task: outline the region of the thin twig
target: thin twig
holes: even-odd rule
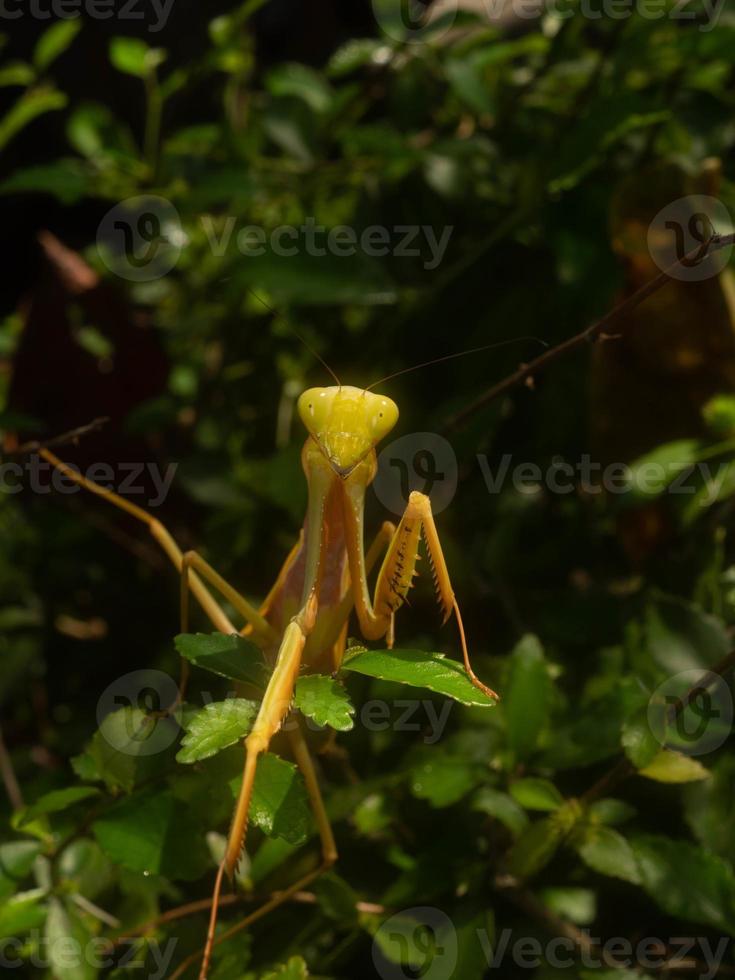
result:
[[[121,945],[130,939],[144,934],[162,925],[203,912],[209,911],[213,902],[211,898],[197,900],[171,909],[133,929],[126,930],[124,934],[111,940],[114,946]],[[241,894],[228,894],[220,897],[219,907],[228,906],[256,900],[257,896]],[[360,912],[372,914],[383,914],[387,911],[384,906],[373,903],[358,901],[355,905],[355,909]],[[290,896],[290,901],[305,904],[317,904],[318,898],[313,892],[299,891]]]
[[[109,417],[100,417],[87,424],[68,431],[46,441],[33,441],[25,443],[5,453],[5,455],[25,455],[37,452],[43,449],[64,444],[75,443],[83,436],[99,430],[109,421]]]
[[[105,924],[113,928],[120,928],[120,920],[103,909],[79,893],[72,893],[71,900],[81,909]]]
[[[594,957],[603,965],[611,969],[626,970],[630,969],[626,962],[622,962],[610,953],[605,942],[593,938],[585,931],[558,915],[531,892],[522,886],[518,879],[509,875],[499,875],[495,880],[495,887],[506,895],[520,910],[539,923],[551,936],[569,939],[580,953],[584,954],[589,958]],[[692,957],[683,958],[671,957],[669,948],[662,944],[668,958],[658,964],[647,966],[647,972],[667,973],[673,970],[682,971],[697,971],[700,976],[705,976],[709,968],[707,964]],[[735,968],[720,965],[719,970],[722,974],[731,975],[735,973]],[[636,944],[630,942],[631,949]]]
[[[13,810],[20,810],[24,805],[22,794],[15,773],[13,765],[5,744],[1,728],[0,731],[0,772],[9,799]]]
[[[735,233],[727,235],[713,235],[706,243],[698,245],[628,297],[599,320],[521,367],[485,392],[474,401],[449,418],[441,431],[448,432],[458,428],[472,415],[496,398],[539,373],[566,353],[593,341],[610,336],[610,328],[675,277],[674,273],[684,265],[691,267],[701,264],[721,249],[735,244]]]

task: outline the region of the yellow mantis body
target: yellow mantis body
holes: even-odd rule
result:
[[[308,487],[308,505],[302,532],[261,608],[256,608],[230,585],[196,552],[182,553],[165,527],[147,512],[75,472],[46,448],[39,450],[42,456],[72,479],[144,522],[182,575],[182,633],[188,628],[189,592],[193,593],[216,629],[229,633],[239,632],[209,588],[219,591],[246,621],[240,631],[262,647],[273,669],[253,727],[245,740],[244,773],[224,856],[217,875],[208,934],[199,977],[206,978],[215,941],[219,942],[289,898],[336,860],[337,853],[310,754],[298,724],[288,730],[294,758],[303,775],[321,839],[322,863],[227,932],[214,939],[222,875],[233,876],[244,846],[250,803],[258,758],[267,748],[290,710],[294,686],[301,670],[331,674],[340,667],[345,648],[348,621],[353,609],[365,640],[385,639],[392,648],[394,617],[412,585],[421,537],[425,540],[444,623],[455,612],[467,673],[473,684],[492,697],[497,696],[478,680],[471,668],[460,615],[427,496],[413,491],[397,527],[386,521],[365,554],[363,521],[365,493],[377,470],[376,445],[395,427],[399,410],[393,400],[366,389],[339,385],[306,390],[298,400],[298,412],[308,432],[301,456]],[[368,585],[368,574],[383,554],[372,597]]]

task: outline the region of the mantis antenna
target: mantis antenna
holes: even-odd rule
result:
[[[370,384],[364,391],[368,391],[384,382],[405,374],[436,364],[463,357],[475,353],[481,352],[519,342],[532,341],[539,343],[545,348],[549,347],[548,343],[534,336],[524,336],[494,343],[438,357],[400,370],[386,376]]]
[[[341,382],[335,373],[325,360],[305,339],[290,323],[289,326],[290,329],[301,342],[304,346],[322,365],[334,379],[339,387],[342,387]],[[246,287],[247,291],[251,293],[267,310],[276,315],[276,311],[260,296],[252,288]]]

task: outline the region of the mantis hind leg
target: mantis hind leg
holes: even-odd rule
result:
[[[106,487],[87,478],[46,448],[40,448],[39,455],[70,480],[128,514],[146,526],[182,577],[182,625],[187,625],[188,618],[188,595],[191,591],[215,628],[224,633],[233,633],[237,632],[229,617],[201,579],[205,579],[225,597],[254,629],[267,637],[272,636],[273,631],[258,610],[242,596],[196,552],[183,553],[166,527],[152,514]]]

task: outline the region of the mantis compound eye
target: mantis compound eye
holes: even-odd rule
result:
[[[374,396],[377,400],[377,404],[373,412],[371,419],[371,430],[376,443],[384,438],[396,424],[398,417],[398,411],[397,407],[393,401],[382,396]]]
[[[333,392],[337,389],[323,388],[314,388],[306,390],[299,398],[297,405],[299,415],[306,428],[313,434],[321,432],[327,423],[334,398]]]

